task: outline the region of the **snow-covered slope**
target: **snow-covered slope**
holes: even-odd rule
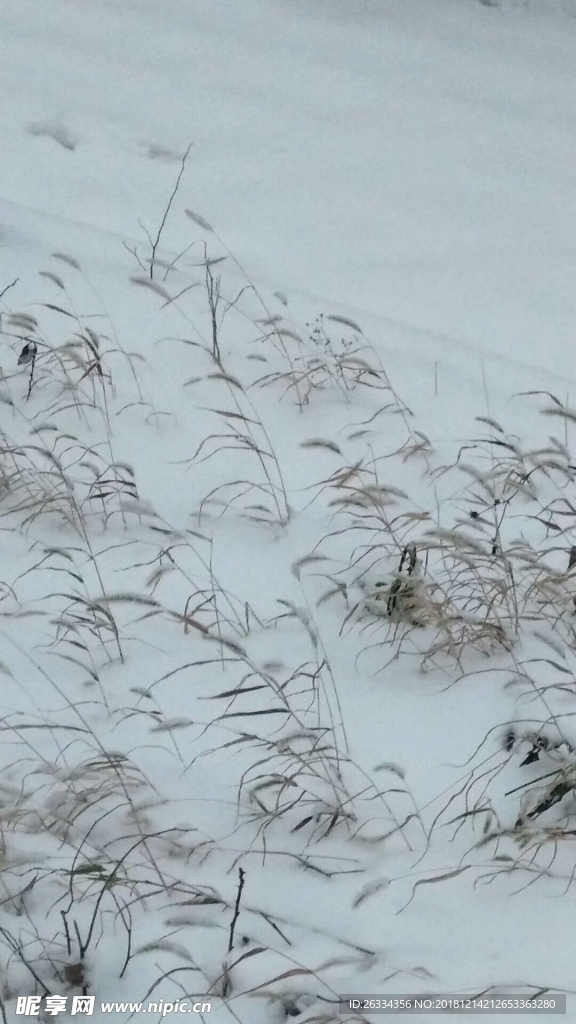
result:
[[[574,638],[572,569],[574,372],[570,361],[574,326],[576,92],[573,72],[576,25],[570,3],[505,2],[494,7],[472,0],[197,0],[146,1],[6,0],[0,12],[0,61],[1,525],[1,765],[0,1008],[11,1021],[20,995],[94,996],[97,1021],[105,1001],[211,1000],[210,1020],[249,1023],[378,1019],[365,1010],[338,1015],[338,994],[573,990],[573,951]],[[18,363],[22,347],[33,343],[36,359]]]

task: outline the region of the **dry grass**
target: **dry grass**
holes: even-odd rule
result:
[[[383,953],[335,935],[342,957],[314,963],[298,956],[296,928],[235,890],[228,873],[276,860],[323,881],[358,875],[357,909],[383,888],[366,879],[365,849],[399,849],[417,858],[450,833],[468,836],[469,860],[452,871],[418,881],[440,881],[474,865],[478,881],[519,870],[535,879],[550,876],[576,832],[572,815],[576,789],[575,746],[565,727],[574,695],[574,467],[567,440],[573,414],[554,396],[545,397],[546,423],[560,421],[566,434],[528,451],[497,422],[479,418],[479,433],[446,465],[395,390],[358,323],[324,315],[307,327],[272,313],[250,279],[228,297],[227,264],[241,268],[205,221],[190,215],[219,249],[193,265],[192,280],[179,278],[179,257],[165,261],[159,251],[165,217],[137,282],[143,296],[186,324],[186,335],[163,338],[160,351],[177,351],[180,387],[195,412],[216,419],[174,471],[214,482],[197,500],[193,529],[177,529],[154,512],[140,493],[136,470],[117,454],[118,424],[128,406],[156,425],[161,418],[139,380],[138,361],[121,347],[112,324],[97,334],[78,313],[62,276],[45,272],[63,300],[45,310],[60,326],[47,330],[36,316],[6,309],[2,334],[15,353],[34,342],[36,358],[0,381],[0,515],[29,542],[29,563],[1,589],[0,609],[8,675],[23,686],[29,672],[44,695],[34,714],[6,713],[1,721],[8,751],[0,789],[2,876],[0,939],[5,951],[4,1003],[18,994],[96,989],[103,939],[119,949],[118,977],[125,977],[136,959],[149,957],[150,994],[167,983],[217,996],[235,1020],[248,1021],[263,998],[275,1020],[336,1021],[334,965],[371,968]],[[496,726],[471,755],[459,785],[431,809],[418,807],[398,765],[381,763],[385,783],[377,784],[358,760],[343,706],[337,654],[344,641],[380,673],[393,660],[438,673],[451,687],[480,670],[503,676],[518,701],[531,701],[531,717]],[[217,524],[240,512],[262,536],[283,539],[311,502],[330,524],[311,550],[289,566],[290,596],[278,562],[278,591],[252,597],[217,568]],[[189,824],[155,827],[166,793],[142,768],[155,746],[169,752],[180,781],[221,762],[230,765],[230,836],[216,838]],[[293,396],[300,412],[332,401],[348,415],[360,393],[374,401],[367,419],[346,421],[347,436],[306,439],[297,449],[309,472],[328,454],[338,467],[294,497],[264,395]],[[546,682],[540,682],[522,643],[535,637],[546,646]],[[152,660],[162,645],[162,669],[132,678],[134,652],[148,649]],[[185,679],[191,703],[176,714],[173,695]],[[27,615],[34,624],[34,644],[23,645],[19,625]],[[507,773],[535,771],[542,773],[498,790]],[[206,938],[207,955],[191,954],[190,929]],[[204,864],[213,866],[223,886],[200,883]],[[263,637],[273,639],[276,659],[265,659],[259,647]],[[254,985],[248,968],[261,957],[261,984]],[[42,857],[30,851],[29,836],[45,843]],[[72,274],[82,273],[75,260],[59,256]],[[238,357],[238,337],[246,341],[250,359]],[[255,937],[242,953],[240,933]],[[254,363],[267,365],[265,375],[253,375]]]

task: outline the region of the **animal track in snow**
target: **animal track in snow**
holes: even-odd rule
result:
[[[79,141],[60,121],[41,121],[32,123],[28,127],[28,133],[34,136],[44,136],[50,138],[63,148],[69,151],[75,151]]]
[[[166,148],[160,145],[151,143],[140,143],[141,147],[145,154],[149,159],[158,160],[165,162],[173,162],[182,160],[182,154]]]

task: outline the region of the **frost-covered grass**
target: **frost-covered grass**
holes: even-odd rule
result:
[[[524,442],[493,416],[477,415],[477,433],[453,447],[433,442],[415,411],[402,400],[362,325],[337,312],[303,320],[284,295],[266,296],[252,284],[203,218],[188,211],[197,235],[185,270],[173,259],[142,262],[126,279],[125,296],[166,332],[134,353],[123,347],[109,314],[99,312],[79,259],[57,252],[41,277],[45,300],[16,307],[17,285],[3,296],[2,333],[9,352],[35,354],[2,376],[2,512],[5,533],[19,548],[1,584],[4,692],[2,793],[4,1004],[23,994],[87,991],[101,999],[163,997],[212,996],[217,1019],[337,1020],[337,993],[391,985],[411,991],[441,983],[432,966],[378,938],[385,891],[397,915],[423,900],[418,886],[468,873],[468,888],[512,874],[512,889],[551,877],[569,888],[573,869],[574,715],[574,461],[569,449],[573,413],[550,391],[516,396],[525,419],[542,425],[542,442]],[[452,749],[433,701],[461,691],[485,702],[484,715],[461,722],[460,767],[446,765],[423,785],[431,750]],[[423,760],[411,732],[393,739],[388,718],[401,698],[426,744]],[[176,481],[178,522],[167,519],[162,492],[140,483],[141,471]],[[506,980],[484,964],[474,983],[482,989]],[[522,980],[536,989],[560,982],[527,973]]]

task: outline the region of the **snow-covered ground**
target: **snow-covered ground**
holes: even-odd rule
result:
[[[0,312],[1,761],[0,1012],[11,1022],[24,995],[95,996],[94,1020],[108,1019],[101,1002],[212,1000],[207,1020],[252,1024],[381,1019],[365,1010],[338,1014],[338,995],[565,991],[574,1010],[574,799],[576,772],[573,528],[576,377],[571,361],[575,324],[576,5],[566,0],[303,0],[169,0],[5,0],[0,12]]]

